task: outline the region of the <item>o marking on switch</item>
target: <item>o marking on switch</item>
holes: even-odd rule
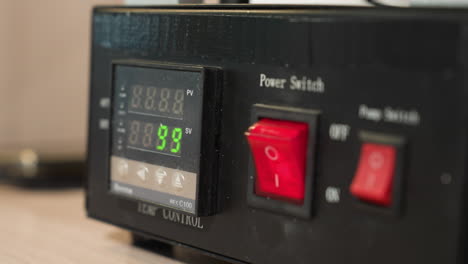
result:
[[[384,161],[385,161],[383,156],[382,153],[378,152],[373,152],[369,157],[369,165],[370,165],[372,169],[379,169],[383,167]]]
[[[264,152],[265,150],[265,155],[271,160],[273,161],[278,160],[279,156],[278,150],[275,148],[269,145],[265,147]]]

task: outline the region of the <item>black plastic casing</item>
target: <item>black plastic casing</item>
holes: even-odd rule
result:
[[[101,7],[94,10],[93,18],[87,196],[86,201],[89,216],[117,225],[144,236],[172,243],[179,243],[234,262],[269,264],[291,263],[352,264],[415,264],[466,263],[466,187],[468,96],[466,71],[468,63],[468,10],[350,8],[285,6],[181,6],[177,7]],[[215,111],[219,121],[217,133],[210,136],[214,143],[213,155],[205,160],[217,168],[209,190],[215,190],[210,199],[217,209],[213,215],[199,218],[185,215],[161,207],[111,195],[108,191],[109,170],[110,130],[100,129],[100,120],[110,118],[112,108],[100,106],[100,99],[109,97],[112,89],[112,61],[135,60],[158,64],[189,65],[206,68],[215,67],[222,76],[211,80],[218,85],[209,85],[219,97],[212,103],[206,102],[207,111]],[[254,104],[310,110],[321,114],[317,125],[313,163],[310,212],[301,216],[248,205],[249,190],[250,152],[244,133],[252,123]],[[358,164],[361,144],[368,141],[364,135],[376,135],[369,141],[383,143],[397,137],[398,175],[393,195],[398,204],[387,209],[363,203],[350,194],[349,189]],[[292,77],[323,82],[323,90],[291,89]],[[269,78],[286,79],[285,88],[261,86],[261,74]],[[346,136],[336,137],[336,128],[348,128]]]

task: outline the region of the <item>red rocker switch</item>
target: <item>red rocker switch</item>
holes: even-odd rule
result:
[[[392,195],[394,176],[395,172],[396,154],[397,152],[394,146],[380,144],[366,143],[362,145],[361,150],[360,159],[356,173],[350,188],[351,193],[358,198],[367,202],[380,206],[389,207],[392,202]]]
[[[256,169],[255,190],[255,195],[293,202],[297,204],[302,204],[304,200],[307,150],[308,140],[308,124],[299,122],[270,119],[264,118],[251,126],[246,134],[252,153]]]

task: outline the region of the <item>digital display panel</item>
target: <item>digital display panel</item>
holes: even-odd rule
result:
[[[177,119],[183,119],[184,109],[184,101],[185,93],[184,89],[179,89],[161,88],[153,86],[145,86],[137,84],[130,87],[129,113],[144,114],[152,115]]]
[[[131,120],[128,124],[127,132],[128,130],[127,147],[135,150],[152,151],[156,153],[177,156],[175,157],[180,157],[182,151],[183,131],[181,127],[177,127],[166,125],[160,122],[159,124],[137,120]]]
[[[110,183],[110,191],[118,195],[125,196],[161,205],[195,214],[197,206],[196,200],[200,158],[203,96],[202,71],[197,71],[159,68],[148,66],[114,65],[114,73],[113,92],[112,139]]]

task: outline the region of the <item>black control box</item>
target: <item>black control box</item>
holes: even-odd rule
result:
[[[466,188],[468,93],[466,71],[468,64],[468,11],[462,10],[284,6],[187,6],[156,7],[98,7],[93,14],[88,170],[86,205],[89,216],[124,228],[140,236],[169,243],[185,245],[232,262],[261,264],[304,263],[415,264],[466,263]]]

